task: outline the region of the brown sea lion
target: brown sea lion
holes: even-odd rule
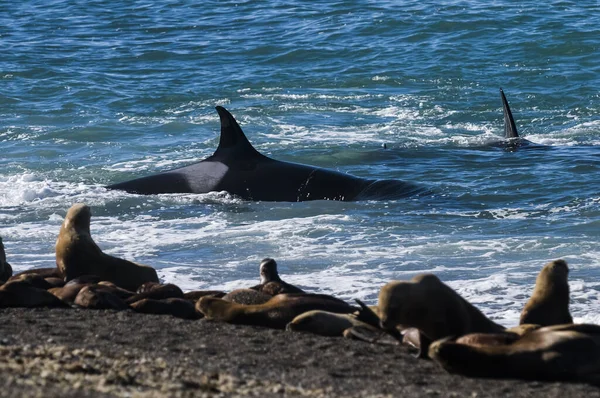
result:
[[[504,344],[497,341],[492,345],[478,344],[470,344],[468,334],[453,342],[451,338],[439,340],[431,344],[428,355],[449,372],[474,377],[511,378],[559,381],[559,380],[592,382],[597,385],[600,381],[600,325],[577,325],[569,324],[545,327],[532,331],[513,341],[508,341]]]
[[[299,331],[308,332],[324,336],[342,336],[345,330],[356,326],[360,326],[366,328],[370,328],[372,331],[381,333],[382,331],[377,328],[360,321],[353,314],[342,314],[319,310],[311,310],[303,313],[295,317],[291,322],[286,325],[286,330],[291,331]]]
[[[282,329],[298,315],[311,310],[321,310],[338,313],[350,313],[356,311],[356,308],[340,300],[328,295],[312,294],[280,294],[272,297],[267,303],[255,305],[247,305],[239,304],[212,297],[203,297],[196,303],[196,310],[205,315],[207,319],[211,319],[238,324],[254,325]]]
[[[73,284],[97,284],[102,281],[101,278],[95,275],[84,275],[77,277],[69,280],[69,281],[65,283],[65,287]]]
[[[63,272],[67,281],[79,276],[91,274],[99,276],[102,280],[106,280],[114,283],[118,286],[128,290],[135,291],[142,284],[146,282],[158,282],[156,271],[151,267],[139,264],[105,254],[97,245],[91,237],[90,228],[91,212],[89,207],[80,203],[72,206],[68,211],[60,230],[56,245],[56,260],[58,268]]]
[[[54,277],[47,277],[45,278],[44,278],[53,288],[58,287],[62,287],[66,284],[64,280],[65,279]]]
[[[75,299],[82,288],[89,284],[69,284],[71,285],[66,285],[62,287],[52,288],[49,289],[48,292],[54,295],[63,301],[67,303],[74,303]]]
[[[4,246],[2,240],[1,236],[0,239],[0,282],[5,282],[12,276],[13,272],[11,265],[7,262],[6,257]]]
[[[84,308],[93,309],[102,309],[125,310],[130,308],[128,304],[111,291],[111,289],[105,286],[97,285],[87,285],[82,288],[77,295],[74,301],[74,304]]]
[[[64,279],[64,276],[60,270],[56,267],[51,268],[36,268],[27,270],[14,274],[13,277],[19,277],[23,275],[34,274],[42,276],[44,278],[59,278]]]
[[[289,293],[305,293],[303,290],[284,281],[280,277],[278,273],[276,260],[270,258],[266,258],[261,261],[259,268],[260,274],[260,284],[250,288],[251,289],[273,296],[278,294]]]
[[[538,324],[544,326],[572,323],[573,321],[569,309],[569,295],[568,274],[569,270],[567,264],[564,260],[555,260],[545,265],[537,276],[535,287],[531,297],[523,309],[520,319],[520,324]]]
[[[140,293],[136,294],[126,299],[126,303],[130,304],[143,299],[148,299],[161,300],[171,298],[183,298],[184,296],[183,291],[177,286],[173,284],[166,284],[162,285],[153,286],[153,288]]]
[[[270,300],[273,296],[262,292],[250,289],[235,289],[222,297],[223,300],[246,305],[263,304]]]
[[[29,274],[19,274],[12,277],[7,282],[20,282],[27,283],[37,288],[45,290],[49,289],[53,287],[42,275],[36,274],[31,273]]]
[[[149,314],[171,315],[179,318],[188,319],[197,319],[202,316],[196,312],[194,304],[190,301],[182,298],[169,298],[160,300],[147,298],[135,302],[130,305],[133,310],[137,312]]]
[[[14,281],[12,282],[7,282],[0,287],[0,308],[13,307],[25,307],[29,308],[44,307],[67,307],[69,305],[47,291],[36,287],[29,283],[21,281]]]
[[[146,282],[139,286],[135,293],[137,294],[142,293],[144,293],[153,289],[157,287],[159,287],[162,285],[158,282]]]
[[[380,290],[378,306],[382,329],[392,330],[399,326],[403,328],[416,327],[420,333],[419,337],[420,347],[419,357],[426,357],[429,345],[432,341],[449,336],[459,336],[469,333],[493,333],[502,332],[504,328],[489,319],[452,289],[440,281],[434,274],[420,274],[408,281],[394,281],[387,284]]]
[[[207,290],[205,291],[195,291],[185,292],[184,294],[184,298],[191,301],[196,302],[202,297],[206,296],[210,296],[220,298],[224,297],[226,294],[225,292],[213,290]]]

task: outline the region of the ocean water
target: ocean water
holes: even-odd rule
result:
[[[53,266],[55,241],[64,215],[73,203],[84,202],[92,206],[92,235],[103,251],[157,267],[160,278],[188,289],[230,289],[257,284],[259,260],[267,256],[277,259],[283,279],[309,290],[375,303],[379,289],[388,280],[409,278],[420,272],[433,272],[497,322],[515,325],[541,267],[550,260],[564,258],[570,265],[571,309],[576,321],[600,323],[600,183],[600,29],[596,20],[600,7],[594,2],[478,1],[334,1],[327,4],[289,1],[100,1],[51,0],[17,2],[0,8],[0,234],[14,270]],[[394,178],[417,182],[433,190],[431,196],[390,201],[274,203],[244,201],[224,193],[142,196],[107,190],[102,186],[192,163],[211,155],[218,144],[219,126],[216,104],[230,109],[257,150],[276,159],[312,164],[370,178]],[[505,90],[521,134],[535,145],[512,152],[503,150],[500,87]]]

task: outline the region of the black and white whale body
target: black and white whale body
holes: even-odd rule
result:
[[[219,145],[214,154],[206,159],[191,165],[157,174],[107,186],[108,189],[116,189],[138,194],[191,193],[207,193],[213,191],[224,191],[247,200],[264,201],[283,201],[332,200],[347,201],[370,200],[391,200],[426,193],[427,189],[415,184],[398,180],[377,180],[360,178],[336,171],[305,165],[275,160],[261,154],[253,148],[235,119],[225,108],[219,106],[215,108],[220,116],[221,132]]]

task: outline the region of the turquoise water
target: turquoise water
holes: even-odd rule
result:
[[[388,280],[407,278],[431,270],[493,318],[507,325],[515,323],[540,268],[549,260],[563,258],[569,262],[573,313],[577,320],[598,323],[600,279],[600,200],[597,177],[600,166],[600,30],[596,18],[600,9],[594,2],[445,2],[299,2],[87,1],[29,1],[0,6],[0,233],[15,270],[54,265],[54,242],[67,208],[77,201],[92,206],[92,235],[106,252],[153,265],[164,280],[191,289],[244,287],[257,283],[259,260],[270,255],[278,260],[283,279],[311,290],[374,302],[379,288]],[[211,155],[218,142],[219,125],[216,104],[230,109],[257,150],[277,159],[312,164],[370,178],[395,178],[418,182],[432,189],[432,196],[393,201],[344,203],[323,201],[296,203],[245,202],[225,194],[140,196],[104,190],[104,185],[185,165]],[[498,89],[503,86],[522,136],[537,145],[514,152],[501,150],[502,112]]]

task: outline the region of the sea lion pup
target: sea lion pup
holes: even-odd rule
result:
[[[243,305],[212,297],[202,297],[196,305],[196,309],[210,319],[238,324],[254,325],[282,329],[298,315],[311,310],[321,310],[338,313],[350,313],[356,311],[356,308],[342,301],[331,296],[318,294],[278,294],[265,303],[256,305]]]
[[[260,272],[260,284],[250,288],[251,289],[273,296],[278,294],[289,293],[305,293],[303,290],[283,281],[278,273],[276,260],[270,258],[266,258],[261,261],[259,268]]]
[[[308,332],[324,336],[342,336],[347,329],[357,326],[368,328],[375,332],[381,332],[381,330],[368,324],[358,320],[353,314],[341,314],[318,310],[311,310],[303,313],[297,316],[289,323],[285,326],[287,331],[299,331]]]
[[[68,211],[60,230],[56,245],[56,260],[58,268],[63,272],[67,281],[82,275],[90,274],[99,276],[102,280],[106,280],[114,283],[118,286],[128,290],[135,291],[142,284],[146,282],[158,282],[156,271],[151,267],[138,264],[103,253],[91,237],[90,228],[91,212],[89,207],[81,203],[73,205]]]
[[[1,236],[0,239],[0,282],[5,282],[12,276],[13,272],[11,265],[7,262],[6,257],[4,246],[2,240]]]
[[[223,300],[246,305],[262,304],[268,302],[273,296],[262,292],[250,289],[235,289],[222,297]]]
[[[173,284],[166,284],[162,285],[157,285],[152,287],[152,288],[141,293],[137,293],[126,299],[126,303],[130,304],[143,299],[148,299],[161,300],[171,298],[183,298],[184,296],[183,291],[177,286]]]
[[[493,333],[502,332],[505,328],[490,320],[451,288],[442,282],[434,274],[421,274],[414,277],[409,281],[394,281],[387,284],[380,290],[378,308],[382,328],[390,331],[401,325],[403,329],[411,327],[419,329],[419,338],[420,350],[417,357],[426,358],[429,346],[432,341],[449,336],[461,336],[468,333]]]
[[[571,315],[569,311],[569,295],[568,274],[569,270],[567,264],[564,260],[559,259],[551,262],[545,265],[537,276],[535,287],[531,297],[523,309],[520,318],[520,324],[538,324],[544,326],[573,323]]]
[[[69,307],[66,303],[47,291],[36,287],[27,282],[19,281],[15,281],[11,282],[8,282],[0,287],[0,308],[13,307],[24,307],[28,308],[45,307]]]
[[[184,298],[195,303],[196,302],[202,297],[206,296],[210,296],[220,298],[225,297],[226,293],[222,291],[212,290],[207,290],[205,291],[195,291],[185,292],[184,294]]]
[[[103,309],[124,310],[130,308],[128,304],[123,301],[122,299],[112,292],[110,288],[100,285],[86,285],[78,293],[74,301],[74,304],[81,307],[91,309]]]
[[[600,326],[587,324],[574,325],[569,324],[544,327],[530,332],[512,342],[501,344],[486,345],[469,343],[469,334],[454,341],[450,338],[442,339],[432,343],[429,349],[429,355],[447,371],[473,377],[516,378],[523,379],[579,381],[590,382],[596,384],[600,383]]]
[[[130,305],[133,310],[137,312],[149,314],[170,315],[180,318],[187,319],[197,319],[202,316],[196,312],[194,304],[190,301],[182,298],[169,298],[161,300],[151,299],[146,298],[135,302]]]

